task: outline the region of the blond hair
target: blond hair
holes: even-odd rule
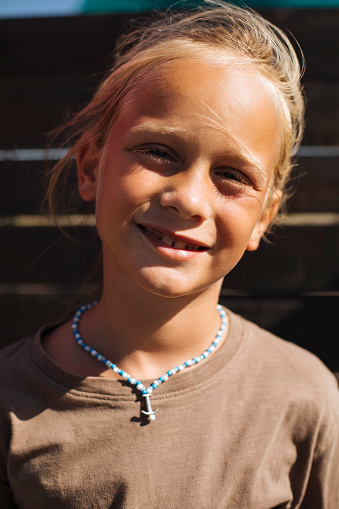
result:
[[[303,131],[304,103],[300,85],[301,70],[298,59],[291,43],[282,31],[253,11],[216,0],[205,0],[202,6],[180,12],[170,10],[161,14],[147,26],[141,24],[119,40],[116,47],[115,62],[90,102],[64,126],[56,131],[56,135],[66,134],[65,145],[70,147],[67,155],[56,164],[52,170],[48,190],[46,196],[53,215],[55,210],[55,200],[59,183],[67,177],[71,161],[78,152],[93,143],[100,148],[104,145],[111,127],[117,118],[127,94],[142,82],[143,78],[160,65],[177,59],[200,55],[200,58],[208,57],[208,50],[217,50],[219,54],[232,55],[253,64],[273,87],[281,120],[281,141],[279,154],[275,165],[272,186],[273,191],[278,189],[284,191],[293,166],[293,157],[298,149]]]

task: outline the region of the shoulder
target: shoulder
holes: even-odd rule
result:
[[[231,319],[242,336],[241,345],[237,365],[237,380],[243,392],[250,395],[249,400],[256,413],[261,414],[265,412],[263,418],[265,422],[277,415],[286,428],[290,429],[295,443],[304,443],[314,438],[314,444],[318,451],[328,449],[338,442],[339,434],[339,392],[336,378],[317,356],[291,342],[281,339],[276,336],[239,316],[231,313]]]
[[[4,378],[9,377],[14,378],[16,374],[25,372],[35,366],[35,361],[41,357],[43,351],[41,339],[47,337],[52,332],[61,327],[64,323],[64,321],[59,321],[57,322],[43,325],[36,333],[32,334],[5,347],[0,350],[0,388]]]
[[[35,333],[11,344],[0,350],[0,407],[5,407],[12,408],[17,403],[23,400],[30,392],[34,391],[41,385],[42,377],[40,366],[43,364],[43,358],[41,340],[42,335],[53,326],[48,325],[42,327]]]
[[[24,393],[29,379],[32,379],[32,368],[33,364],[32,359],[32,352],[33,346],[37,340],[38,333],[22,339],[0,350],[0,408],[4,404],[10,404],[12,398],[17,394],[20,398],[20,394]]]
[[[32,378],[30,374],[31,369],[30,352],[35,336],[32,335],[14,343],[0,350],[0,451],[4,443],[8,444],[10,440],[10,431],[12,426],[11,422],[13,414],[16,414],[16,409],[20,408],[24,408],[26,404],[25,399],[28,387]]]
[[[339,396],[338,383],[335,377],[317,356],[292,342],[284,340],[261,328],[257,325],[231,312],[231,323],[233,322],[243,337],[242,346],[246,366],[256,378],[260,378],[266,386],[292,392],[296,396],[304,397],[332,404],[336,401],[339,412]]]
[[[15,370],[19,368],[21,364],[25,364],[25,360],[29,354],[30,348],[32,344],[36,338],[36,334],[34,334],[15,342],[0,350],[0,377],[2,378]]]

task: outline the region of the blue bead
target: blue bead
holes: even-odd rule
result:
[[[147,389],[144,389],[144,391],[143,389],[141,393],[144,394],[148,394]]]
[[[123,376],[125,372],[122,370],[120,370],[119,373],[120,376]]]
[[[172,373],[170,369],[168,372],[167,370],[167,375],[170,376],[172,375]]]
[[[154,390],[155,389],[157,388],[157,384],[153,383],[152,382],[151,386]]]
[[[161,378],[160,376],[158,380],[162,383],[164,382],[164,379],[161,375]]]

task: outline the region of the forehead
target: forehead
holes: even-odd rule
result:
[[[123,102],[118,124],[126,124],[126,128],[134,130],[149,128],[186,133],[187,136],[200,134],[206,137],[210,133],[214,140],[220,139],[222,143],[232,143],[255,158],[265,159],[264,165],[271,165],[277,154],[279,134],[279,115],[270,86],[253,64],[229,58],[225,61],[212,61],[192,59],[180,59],[163,64],[141,78],[128,94]]]

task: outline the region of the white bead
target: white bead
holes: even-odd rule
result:
[[[129,377],[129,376],[125,371],[122,376],[124,379],[128,379]]]
[[[149,415],[148,417],[150,421],[154,421],[155,419],[155,415],[153,414]]]
[[[152,394],[153,390],[150,386],[149,388],[148,386],[147,391],[148,394]]]
[[[162,376],[164,377],[162,377],[164,381],[167,381],[168,379],[168,375],[166,374],[164,375]]]
[[[130,384],[135,385],[136,383],[136,379],[132,378],[131,377]]]
[[[140,383],[141,384],[136,385],[136,388],[139,390],[143,390],[144,389],[144,385]]]
[[[116,365],[113,369],[113,370],[115,373],[119,373],[120,370]]]

